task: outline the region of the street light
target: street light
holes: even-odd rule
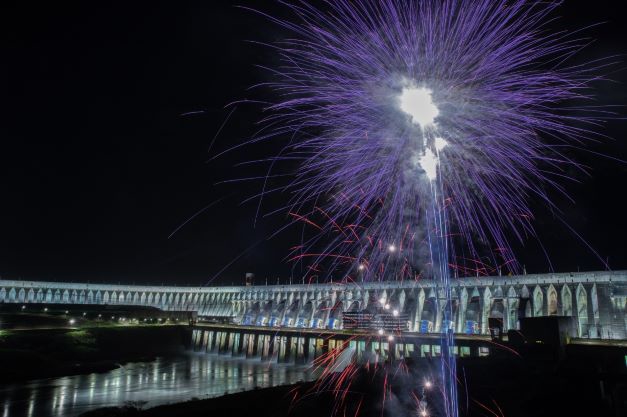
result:
[[[384,330],[383,329],[379,329],[378,332],[379,335],[383,335],[384,334]]]

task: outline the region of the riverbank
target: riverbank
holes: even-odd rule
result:
[[[46,378],[96,372],[104,372],[119,367],[122,363],[153,360],[158,356],[175,355],[184,352],[188,346],[189,332],[187,326],[165,325],[153,326],[123,326],[72,328],[33,329],[25,330],[3,330],[0,334],[0,383],[4,384],[39,378]]]

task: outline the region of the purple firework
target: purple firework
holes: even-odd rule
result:
[[[536,197],[551,207],[546,188],[562,190],[558,182],[572,161],[560,151],[564,144],[578,146],[591,134],[580,122],[595,123],[603,114],[569,104],[587,98],[594,71],[605,63],[568,66],[568,59],[581,47],[582,41],[564,32],[553,33],[546,27],[558,2],[471,0],[339,0],[326,2],[321,9],[305,2],[286,3],[297,18],[292,20],[271,19],[295,35],[274,45],[283,63],[271,69],[274,79],[266,85],[276,92],[275,101],[268,106],[265,135],[254,140],[289,135],[291,142],[273,162],[285,159],[303,159],[294,179],[287,188],[292,194],[288,210],[297,222],[303,220],[320,230],[333,230],[336,236],[321,249],[322,232],[297,247],[293,260],[313,255],[312,265],[328,257],[336,265],[349,262],[354,268],[367,269],[366,279],[382,279],[399,270],[398,263],[391,270],[389,252],[399,249],[408,265],[422,270],[430,261],[426,243],[430,233],[441,236],[446,232],[426,216],[436,197],[439,211],[444,211],[452,258],[479,257],[485,248],[498,252],[507,268],[517,270],[506,233],[521,239],[534,234],[529,200]],[[315,214],[326,220],[326,226],[310,220]]]
[[[271,69],[275,80],[266,84],[277,94],[268,108],[265,133],[253,141],[276,137],[290,137],[289,145],[273,161],[302,159],[292,183],[276,189],[290,192],[289,214],[317,232],[294,249],[292,260],[308,258],[314,271],[325,258],[330,260],[331,272],[339,267],[347,277],[355,271],[365,279],[388,279],[418,268],[439,281],[442,322],[435,326],[442,332],[441,369],[442,414],[458,416],[453,330],[453,303],[449,269],[457,257],[480,257],[484,250],[497,251],[504,265],[515,271],[516,265],[507,237],[512,234],[521,240],[534,233],[529,202],[538,198],[551,207],[546,188],[562,189],[558,182],[567,166],[576,164],[559,151],[566,146],[578,146],[592,134],[585,126],[603,118],[602,112],[573,105],[587,98],[594,71],[606,64],[568,65],[568,60],[583,43],[564,32],[552,33],[548,28],[550,15],[560,2],[473,0],[334,0],[319,8],[304,2],[285,4],[298,17],[294,21],[269,18],[294,33],[294,37],[274,45],[281,57],[281,65]],[[314,217],[325,219],[321,225]]]

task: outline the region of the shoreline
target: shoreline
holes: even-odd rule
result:
[[[184,353],[186,349],[185,337],[188,330],[185,326],[126,326],[124,327],[87,327],[75,329],[37,329],[22,331],[6,331],[0,337],[0,370],[0,385],[8,386],[34,380],[76,375],[107,372],[131,362],[152,362],[158,357],[171,357]]]

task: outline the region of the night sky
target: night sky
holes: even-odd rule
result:
[[[256,272],[259,282],[287,280],[293,268],[284,259],[290,246],[298,244],[299,230],[290,229],[269,240],[269,236],[287,221],[282,214],[254,221],[257,203],[240,203],[260,190],[261,183],[217,184],[222,181],[251,174],[235,164],[279,153],[280,147],[272,143],[242,149],[214,160],[210,157],[250,137],[262,115],[259,106],[238,106],[216,137],[230,110],[224,106],[231,101],[269,93],[247,91],[251,85],[268,80],[268,74],[254,65],[274,65],[278,58],[269,50],[245,40],[272,41],[288,36],[268,21],[234,5],[249,5],[280,16],[285,11],[274,2],[241,1],[169,1],[55,2],[2,4],[0,47],[0,98],[2,106],[0,129],[0,273],[3,278],[169,284],[242,283],[245,271]],[[580,151],[571,154],[590,168],[591,177],[571,172],[579,182],[566,185],[576,204],[556,196],[567,222],[615,269],[627,269],[626,217],[627,165]],[[589,248],[550,214],[539,208],[536,224],[541,240],[550,255],[550,265],[535,239],[516,246],[519,259],[530,272],[593,270],[605,269]],[[567,2],[555,27],[578,28],[602,21],[606,23],[585,33],[597,40],[576,59],[580,61],[627,53],[627,27],[615,1]],[[609,76],[614,82],[596,84],[598,101],[605,105],[625,105],[627,93],[627,61],[624,56]],[[588,148],[627,161],[627,121],[613,120],[603,130],[611,139]],[[280,206],[288,197],[278,194],[263,203],[267,210]],[[205,206],[220,200],[170,236],[177,228]],[[626,118],[627,109],[616,110]],[[242,254],[229,268],[225,266]]]

